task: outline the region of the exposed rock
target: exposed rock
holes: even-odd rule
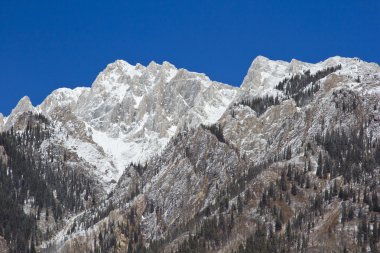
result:
[[[364,62],[355,58],[332,57],[320,63],[312,64],[293,60],[289,63],[282,61],[275,61],[259,56],[252,63],[240,89],[211,81],[207,76],[177,68],[167,62],[160,64],[152,62],[147,66],[138,65],[134,66],[120,60],[108,65],[106,69],[98,75],[91,88],[61,89],[54,92],[39,106],[34,109],[28,98],[23,98],[5,121],[5,130],[13,126],[19,129],[27,123],[25,119],[30,112],[40,112],[50,119],[55,130],[50,138],[41,144],[41,152],[48,151],[52,146],[67,151],[67,163],[87,172],[87,176],[99,181],[100,203],[68,219],[64,228],[40,247],[47,252],[70,252],[92,250],[95,238],[110,224],[120,224],[111,228],[120,245],[115,248],[117,252],[126,251],[133,237],[121,229],[134,227],[138,239],[147,246],[162,238],[163,252],[174,250],[200,228],[205,220],[232,214],[237,223],[231,224],[229,237],[218,245],[207,245],[215,251],[228,252],[236,250],[249,234],[253,234],[260,222],[271,226],[274,217],[267,213],[261,214],[258,207],[262,196],[271,184],[278,184],[283,168],[290,165],[312,179],[313,188],[296,187],[290,197],[284,195],[275,201],[284,214],[284,220],[294,221],[301,210],[308,210],[311,199],[332,185],[330,175],[319,179],[315,174],[319,152],[326,152],[315,139],[317,135],[325,136],[330,131],[340,129],[348,133],[353,129],[361,129],[374,140],[379,138],[380,68],[377,64]],[[323,222],[307,233],[313,241],[306,250],[341,251],[343,243],[351,234],[339,225],[340,199],[335,199],[329,204],[325,204],[326,216],[319,218]],[[313,90],[313,95],[307,103],[300,105],[282,89],[275,89],[279,82],[296,75],[313,74],[335,66],[342,66],[318,80],[319,89]],[[267,96],[279,96],[279,103],[267,107],[261,114],[240,102]],[[246,201],[245,208],[237,213],[231,206],[238,206],[238,197],[245,198],[248,192],[252,194]],[[326,242],[326,231],[339,228],[342,236]],[[286,234],[284,226],[275,233]],[[312,84],[306,84],[302,91],[308,90]],[[307,161],[310,165],[310,170],[304,171]],[[334,178],[341,183],[344,187],[344,180]],[[82,224],[73,229],[73,224]],[[350,228],[355,228],[356,222]]]

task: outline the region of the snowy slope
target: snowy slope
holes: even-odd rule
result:
[[[272,95],[275,96],[277,95],[282,96],[281,92],[275,89],[275,87],[279,82],[296,74],[309,70],[313,74],[328,67],[333,67],[340,64],[342,68],[337,74],[341,76],[344,76],[352,81],[352,82],[343,81],[344,85],[358,86],[358,83],[354,80],[359,77],[365,81],[367,80],[372,82],[375,77],[379,78],[379,66],[375,63],[369,63],[356,58],[348,58],[337,56],[329,58],[327,60],[313,64],[299,61],[294,59],[289,62],[275,60],[271,60],[262,56],[258,56],[253,61],[242,83],[241,88],[240,96],[237,97],[238,100],[249,97],[256,96]]]
[[[237,94],[237,89],[223,84],[211,81],[206,75],[179,69],[167,62],[160,64],[152,62],[146,67],[139,64],[135,66],[121,60],[117,60],[106,67],[97,77],[91,87],[84,87],[73,89],[63,88],[53,91],[38,107],[33,107],[28,98],[23,98],[4,123],[0,123],[8,130],[22,113],[29,111],[43,114],[53,121],[58,129],[50,141],[56,143],[77,154],[79,158],[89,165],[104,187],[110,190],[130,163],[143,163],[152,156],[159,153],[177,131],[197,126],[202,123],[209,124],[215,123],[222,115]]]
[[[206,75],[179,69],[167,62],[160,64],[152,62],[146,67],[139,64],[134,66],[122,60],[118,60],[108,65],[97,77],[91,87],[86,87],[73,89],[61,88],[51,93],[38,107],[33,107],[29,99],[24,97],[8,117],[0,117],[0,128],[7,130],[17,122],[17,118],[26,112],[43,113],[59,127],[53,139],[71,151],[77,153],[79,157],[89,165],[96,176],[109,191],[125,169],[131,163],[143,163],[163,149],[173,135],[181,131],[193,128],[201,124],[213,124],[219,120],[233,101],[238,102],[245,98],[268,95],[282,95],[280,91],[273,88],[284,78],[309,70],[314,73],[325,68],[342,64],[342,69],[337,73],[342,79],[340,86],[372,94],[380,91],[375,81],[380,79],[379,68],[377,64],[364,62],[356,58],[333,57],[315,64],[305,63],[294,59],[290,62],[274,61],[259,55],[252,63],[240,89],[212,81]],[[358,77],[362,80],[360,84],[355,81]],[[366,82],[368,87],[362,89]],[[262,139],[256,143],[264,143]]]

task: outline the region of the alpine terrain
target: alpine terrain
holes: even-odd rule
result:
[[[315,64],[294,60],[290,62],[276,61],[258,55],[252,63],[240,88],[212,81],[206,75],[177,68],[168,62],[132,65],[122,60],[109,64],[96,78],[91,87],[63,88],[53,91],[40,105],[34,106],[28,97],[23,97],[8,116],[0,115],[0,252],[56,253],[86,252],[90,253],[111,252],[167,252],[171,253],[202,252],[248,253],[255,252],[380,252],[380,66],[354,58],[333,57]]]

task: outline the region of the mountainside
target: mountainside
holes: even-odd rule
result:
[[[3,123],[4,130],[9,130],[12,126],[16,129],[23,129],[27,125],[17,121],[22,120],[20,116],[25,112],[40,113],[46,116],[59,130],[49,141],[58,143],[69,151],[75,152],[82,161],[95,168],[90,171],[101,182],[104,189],[109,190],[110,186],[114,185],[123,172],[125,167],[131,163],[144,162],[153,155],[158,153],[176,132],[198,126],[200,123],[211,124],[217,121],[234,98],[237,89],[223,84],[211,81],[207,76],[182,69],[178,69],[166,61],[162,65],[152,62],[146,67],[139,65],[133,66],[124,61],[119,60],[114,63],[110,64],[98,75],[91,88],[61,89],[56,90],[43,101],[41,105],[33,107],[28,97],[24,97]]]
[[[380,66],[354,58],[333,57],[314,65],[294,60],[290,62],[275,61],[259,56],[253,61],[240,89],[209,80],[207,76],[174,67],[169,63],[133,66],[120,60],[108,65],[98,76],[90,88],[57,89],[35,108],[25,96],[7,118],[0,115],[0,129],[3,133],[0,139],[0,202],[10,203],[17,212],[19,223],[4,222],[10,214],[8,209],[0,210],[3,223],[0,235],[0,247],[14,252],[182,252],[378,252],[380,235],[379,220],[380,113]],[[21,224],[28,229],[25,234],[14,229]]]

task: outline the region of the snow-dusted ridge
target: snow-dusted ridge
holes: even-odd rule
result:
[[[245,77],[241,86],[241,91],[238,97],[239,100],[250,96],[278,95],[280,92],[274,88],[276,85],[285,78],[289,78],[293,75],[309,70],[313,74],[320,70],[330,67],[336,66],[340,64],[342,67],[338,74],[342,76],[354,78],[360,77],[367,78],[375,75],[379,76],[379,72],[380,66],[376,63],[370,63],[363,61],[358,58],[350,58],[335,56],[314,64],[312,63],[308,63],[293,59],[289,62],[278,60],[271,60],[263,56],[258,56],[253,61]]]
[[[151,62],[147,67],[140,64],[132,65],[122,60],[118,60],[108,65],[97,77],[91,87],[82,87],[73,89],[61,88],[54,91],[39,105],[34,107],[27,96],[23,98],[8,117],[0,116],[0,130],[7,130],[14,125],[22,114],[29,111],[43,114],[55,123],[59,128],[51,141],[58,143],[75,153],[92,167],[94,173],[107,190],[111,189],[129,163],[145,162],[155,154],[159,153],[168,142],[177,132],[203,124],[212,124],[218,121],[232,102],[238,101],[245,97],[275,95],[281,92],[273,88],[284,78],[309,70],[313,73],[325,68],[341,64],[342,68],[338,74],[354,81],[344,83],[352,88],[360,89],[353,79],[360,76],[364,84],[367,79],[380,79],[380,69],[377,64],[364,62],[356,58],[333,57],[315,64],[305,63],[294,59],[290,62],[271,60],[259,55],[252,63],[240,89],[227,85],[212,81],[205,75],[177,68],[168,62],[159,63]],[[379,88],[375,86],[365,92],[379,92]]]
[[[47,126],[53,135],[41,144],[42,156],[46,158],[49,151],[65,158],[58,160],[65,168],[77,170],[93,183],[94,196],[102,201],[86,206],[87,211],[80,213],[67,213],[61,228],[57,228],[57,234],[39,247],[44,252],[72,252],[71,246],[77,250],[88,242],[90,249],[102,226],[110,220],[123,220],[129,208],[134,205],[139,214],[142,233],[148,241],[161,238],[173,226],[187,220],[211,203],[218,203],[219,189],[225,189],[236,179],[235,175],[246,174],[246,168],[283,153],[290,147],[294,156],[289,162],[303,168],[305,158],[303,146],[318,133],[337,127],[347,129],[356,124],[364,113],[368,119],[375,119],[368,128],[374,138],[380,139],[379,125],[380,119],[378,107],[380,99],[380,67],[374,63],[368,63],[355,58],[333,57],[315,64],[305,63],[294,59],[289,62],[271,60],[260,55],[252,63],[240,89],[212,81],[205,75],[177,68],[168,62],[160,64],[152,62],[147,66],[133,65],[121,60],[109,64],[97,77],[92,86],[73,89],[63,88],[55,90],[39,105],[34,107],[27,96],[23,98],[8,117],[0,116],[0,132],[13,126],[22,131],[26,112],[41,113],[50,119],[51,124]],[[343,67],[318,80],[320,88],[307,103],[300,105],[275,87],[280,81],[308,70],[312,73],[338,65]],[[257,110],[245,105],[241,100],[266,95],[281,95],[280,104],[270,106],[260,115]],[[115,209],[99,222],[90,220],[97,211],[106,209],[108,201],[116,204]],[[358,110],[346,114],[337,102],[345,101],[346,97],[357,102]],[[277,175],[271,176],[275,168],[271,168],[256,179],[259,184],[269,184]],[[218,138],[218,132],[206,127],[196,127],[200,124],[208,125],[217,123],[224,139]],[[313,170],[308,174],[315,174],[318,152],[315,147],[315,155],[309,154]],[[159,223],[156,212],[151,212],[151,202],[162,210]],[[251,217],[257,210],[244,208],[246,213],[242,217]],[[132,162],[145,164],[144,168],[127,165]],[[96,223],[86,229],[85,222]],[[260,197],[260,190],[253,193]],[[90,209],[95,206],[98,210],[94,212]]]
[[[51,120],[58,129],[49,141],[58,143],[68,150],[77,154],[79,158],[91,166],[92,170],[107,190],[111,189],[123,172],[125,167],[131,163],[142,163],[160,151],[176,133],[182,129],[191,128],[203,123],[210,124],[215,123],[222,115],[237,93],[237,88],[211,81],[205,74],[190,72],[184,69],[178,69],[167,61],[160,64],[152,61],[147,67],[140,64],[132,65],[122,60],[117,60],[106,67],[97,77],[91,87],[82,87],[73,89],[61,88],[54,91],[38,106],[33,107],[27,96],[21,100],[9,117],[0,119],[0,129],[9,130],[21,115],[26,112],[41,113]]]

